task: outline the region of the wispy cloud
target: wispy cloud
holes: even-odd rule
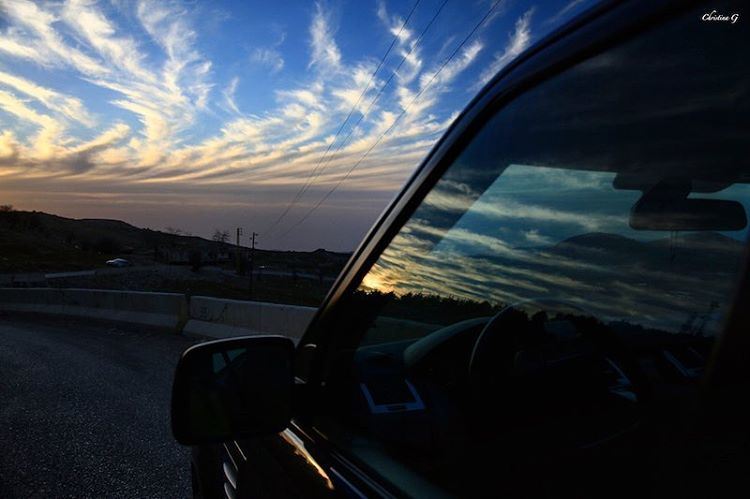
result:
[[[404,63],[397,74],[397,76],[402,83],[408,83],[418,75],[422,67],[423,61],[421,55],[421,49],[419,45],[414,32],[404,25],[405,19],[398,15],[389,15],[385,1],[380,0],[378,4],[377,13],[378,18],[390,33],[392,35],[398,37],[397,41],[398,45],[398,54],[404,59]]]
[[[228,109],[236,114],[241,114],[240,110],[235,102],[235,95],[239,81],[239,77],[233,77],[227,86],[222,93],[224,97],[224,102]]]
[[[58,123],[48,115],[40,114],[31,108],[22,100],[11,93],[0,90],[0,107],[7,112],[25,121],[33,123],[43,128],[48,128],[59,127]]]
[[[288,55],[284,35],[270,45],[251,47],[240,63],[259,64],[285,82],[262,109],[252,109],[237,97],[257,84],[238,64],[218,70],[202,41],[191,4],[145,0],[116,4],[78,0],[56,3],[0,0],[5,20],[0,35],[0,174],[22,171],[36,178],[68,175],[107,187],[113,177],[128,185],[168,186],[172,189],[228,185],[293,190],[304,182],[329,151],[315,178],[315,188],[327,189],[349,174],[347,186],[353,190],[387,191],[396,189],[458,113],[461,102],[444,103],[443,96],[468,84],[464,78],[486,51],[487,38],[471,40],[444,66],[445,57],[465,35],[464,26],[439,33],[446,44],[418,37],[414,22],[404,28],[405,8],[380,3],[370,28],[378,30],[382,40],[398,35],[392,54],[374,80],[372,75],[381,54],[378,49],[355,57],[342,53],[336,22],[339,13],[320,1],[311,8],[307,30],[296,35],[305,45],[307,58]],[[531,10],[518,20],[507,47],[492,60],[495,65],[504,62],[529,44]],[[31,63],[35,71],[17,72],[3,61]],[[378,144],[356,172],[346,173],[374,143]],[[359,100],[353,120],[334,137],[344,118]],[[77,85],[56,86],[50,83],[58,73]],[[401,58],[406,58],[388,87],[382,88]],[[93,105],[85,95],[91,89],[103,97]],[[294,62],[306,70],[287,79]],[[101,109],[110,106],[114,119]],[[44,74],[49,78],[36,81],[36,74]]]
[[[283,28],[276,25],[272,25],[271,29],[276,33],[277,39],[272,43],[268,45],[255,47],[250,51],[249,59],[252,64],[257,65],[270,72],[270,74],[275,74],[281,72],[285,65],[285,60],[281,50],[287,35]]]
[[[324,9],[322,4],[318,2],[315,7],[315,11],[310,28],[311,52],[310,67],[317,66],[322,71],[335,71],[341,68],[341,53],[335,41],[333,28],[331,26],[330,13]]]
[[[193,124],[198,113],[207,108],[212,87],[211,63],[195,47],[198,36],[189,24],[189,12],[177,4],[141,0],[135,7],[136,18],[165,57],[158,67],[144,50],[144,42],[123,31],[96,3],[75,0],[62,4],[39,6],[25,1],[13,2],[12,26],[2,34],[8,39],[29,36],[40,65],[69,66],[85,81],[116,93],[110,103],[137,116],[142,125],[139,136],[132,136],[112,154],[99,154],[100,159],[117,159],[117,165],[129,154],[131,165],[141,167],[130,174],[135,178],[183,181],[199,178],[253,179],[283,182],[303,176],[333,139],[330,135],[340,116],[347,112],[369,84],[374,62],[368,59],[346,63],[336,42],[331,11],[322,3],[315,4],[309,30],[310,67],[314,68],[313,79],[296,88],[277,91],[277,106],[261,115],[244,116],[234,99],[240,80],[235,76],[221,89],[221,104],[238,117],[224,124],[219,134],[192,145],[181,145],[180,134]],[[399,33],[398,47],[407,57],[410,75],[399,74],[398,85],[392,90],[390,102],[384,96],[345,144],[339,142],[318,181],[323,184],[337,181],[353,156],[366,150],[408,106],[408,113],[362,170],[378,164],[378,173],[404,178],[404,165],[396,159],[401,156],[414,164],[454,115],[442,120],[428,112],[454,79],[474,62],[482,48],[481,42],[470,43],[435,79],[440,60],[426,66],[414,34],[408,29],[397,31],[404,18],[387,14],[383,3],[379,13],[390,35]],[[10,85],[14,91],[30,93],[53,112],[84,124],[93,124],[93,118],[81,101],[9,74],[0,75],[0,84]],[[65,127],[54,117],[39,113],[9,93],[4,100],[5,110],[44,129],[49,141]],[[255,50],[251,56],[277,70],[283,66],[283,58],[276,48]],[[375,79],[360,105],[360,113],[384,81]],[[62,142],[55,146],[62,151],[75,146]],[[29,54],[13,52],[13,57],[26,58]],[[101,164],[101,171],[109,171],[107,164]],[[353,183],[364,176],[354,175]]]
[[[88,75],[104,75],[110,72],[108,68],[99,61],[78,49],[67,44],[52,24],[58,22],[58,15],[43,9],[39,5],[27,0],[3,1],[2,7],[6,20],[12,24],[0,38],[0,50],[12,56],[23,58],[42,66],[55,67],[73,66]]]
[[[518,18],[514,26],[514,30],[510,35],[507,43],[503,50],[494,54],[493,60],[489,66],[481,73],[478,84],[475,88],[483,86],[500,70],[512,60],[519,55],[530,45],[531,39],[531,19],[535,8],[531,8]]]
[[[570,0],[567,4],[554,15],[546,21],[548,24],[552,24],[560,22],[564,18],[575,11],[581,6],[589,2],[591,0]]]
[[[250,55],[250,60],[267,68],[273,73],[278,73],[283,69],[285,62],[281,54],[277,49],[265,47],[263,48],[255,48]]]
[[[69,119],[83,124],[89,127],[95,125],[95,120],[83,103],[79,98],[73,97],[39,85],[27,79],[23,78],[1,71],[0,72],[0,86],[5,86],[24,94],[38,101],[49,109],[56,112]]]

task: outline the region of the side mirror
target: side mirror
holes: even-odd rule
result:
[[[176,440],[183,445],[193,445],[218,442],[277,433],[285,429],[291,418],[293,379],[293,366],[294,343],[289,338],[278,336],[251,336],[207,342],[190,347],[182,355],[177,365],[173,387],[171,410],[172,431]]]

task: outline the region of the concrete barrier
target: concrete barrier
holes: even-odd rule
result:
[[[261,334],[280,334],[298,341],[306,329],[317,309],[310,307],[247,301],[231,300],[199,296],[195,296],[190,299],[189,319],[184,328],[184,332],[219,338],[234,336]]]
[[[220,338],[264,334],[273,334],[286,336],[298,342],[318,309],[311,307],[195,296],[188,300],[184,294],[88,289],[51,288],[0,288],[0,311],[34,313],[94,318],[169,328],[175,331],[215,338]],[[374,329],[368,333],[368,341],[375,343],[422,337],[443,326],[387,317],[379,317],[374,324]]]
[[[34,288],[0,288],[0,311],[12,311],[96,318],[124,322],[169,328],[179,331],[186,321],[188,309],[186,297],[181,294],[88,289]]]
[[[176,331],[216,338],[263,334],[275,334],[287,336],[296,341],[301,338],[317,309],[310,307],[195,296],[189,300],[182,294],[89,289],[47,288],[0,288],[0,311],[33,313],[94,318],[169,328]]]

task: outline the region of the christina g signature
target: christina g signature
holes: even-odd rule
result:
[[[709,13],[704,14],[701,19],[704,21],[727,22],[734,24],[738,21],[739,17],[739,13],[734,13],[730,15],[720,14],[715,10],[714,10]]]

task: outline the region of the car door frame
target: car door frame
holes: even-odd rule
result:
[[[467,106],[432,149],[399,193],[381,215],[347,263],[309,325],[298,345],[298,393],[301,400],[301,414],[293,420],[288,429],[299,438],[299,451],[309,455],[347,495],[354,497],[397,496],[400,492],[382,479],[375,478],[351,461],[314,426],[306,421],[307,405],[314,405],[317,390],[323,381],[323,371],[326,359],[326,348],[335,332],[339,305],[345,297],[357,288],[364,276],[443,174],[492,115],[527,90],[579,63],[663,23],[672,17],[705,2],[697,1],[681,2],[669,0],[653,2],[612,0],[595,6],[544,38],[500,71]],[[705,396],[713,402],[720,400],[728,405],[732,403],[715,390],[717,376],[722,380],[741,374],[750,380],[750,340],[742,332],[750,322],[750,270],[746,243],[746,251],[740,283],[728,315],[724,333],[717,340],[707,375]]]

